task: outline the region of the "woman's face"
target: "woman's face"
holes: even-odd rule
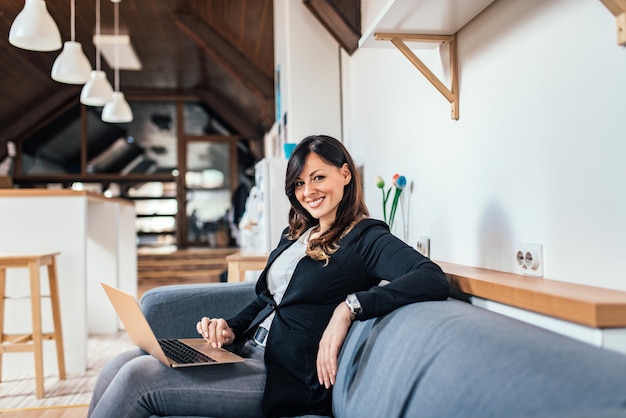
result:
[[[344,195],[344,187],[351,181],[351,174],[347,164],[345,164],[340,168],[327,163],[320,158],[318,154],[311,152],[306,158],[304,166],[295,183],[295,196],[305,210],[309,212],[311,216],[319,220],[321,231],[324,231],[330,227],[336,218],[337,209]]]

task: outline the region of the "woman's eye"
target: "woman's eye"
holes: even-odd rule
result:
[[[302,187],[300,186],[304,185],[304,182],[302,181],[296,181],[295,184],[296,189],[298,187]]]
[[[317,175],[312,179],[315,181],[322,181],[325,177],[322,175]]]

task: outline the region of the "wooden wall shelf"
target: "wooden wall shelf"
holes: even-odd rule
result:
[[[459,30],[491,4],[495,0],[389,0],[383,7],[380,13],[366,30],[358,43],[361,48],[384,47],[391,45],[395,46],[428,80],[444,97],[451,105],[451,119],[459,120],[458,68],[456,34]],[[406,42],[411,42],[414,49],[421,49],[437,47],[443,44],[448,46],[450,82],[449,88],[418,58]],[[376,42],[381,40],[390,42]]]
[[[415,33],[433,35],[453,35],[491,4],[495,0],[388,0],[372,23],[365,29],[359,43],[359,48],[388,48],[389,44],[376,42],[375,33],[387,33],[408,34]]]
[[[626,328],[626,292],[558,281],[439,261],[435,261],[443,270],[451,282],[452,289],[470,295],[563,320],[599,329],[608,328]],[[245,271],[263,269],[267,260],[267,255],[236,253],[226,258],[229,262],[229,282],[243,281]]]
[[[455,120],[459,119],[458,71],[458,65],[456,35],[429,35],[407,34],[381,33],[375,33],[375,40],[388,40],[406,57],[451,104],[451,118]],[[448,46],[450,81],[451,87],[449,88],[415,55],[405,41],[410,41],[424,43],[447,44]]]
[[[456,33],[491,4],[495,0],[388,0],[379,14],[365,31],[359,42],[359,47],[364,48],[383,47],[393,45],[406,57],[451,104],[451,119],[459,120],[458,67]],[[415,54],[405,42],[418,42],[412,48],[423,49],[427,45],[449,44],[449,57],[450,89],[445,85]],[[600,0],[616,18],[618,45],[626,46],[626,0]],[[375,42],[380,40],[390,42]]]
[[[626,328],[626,292],[521,275],[510,273],[437,261],[450,280],[452,288],[463,293],[579,324],[594,328]]]

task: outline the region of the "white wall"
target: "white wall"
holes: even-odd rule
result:
[[[23,193],[0,196],[0,254],[31,254],[60,252],[56,260],[66,367],[67,373],[83,373],[87,366],[87,338],[89,333],[114,332],[118,330],[117,315],[108,301],[100,285],[101,280],[136,295],[137,288],[136,241],[134,207],[119,200],[88,196],[79,191],[39,191],[36,196],[24,189]],[[31,332],[30,299],[13,299],[7,301],[5,312],[5,332],[10,334]],[[12,297],[29,294],[28,269],[7,269],[7,296]],[[21,372],[34,372],[31,353],[22,355],[10,356],[11,360],[4,363]],[[57,374],[56,350],[52,341],[44,343],[44,372]],[[42,318],[44,331],[50,333],[53,329],[49,298],[42,298]],[[41,268],[42,295],[49,295],[46,268]]]
[[[625,272],[621,264],[626,250],[626,139],[622,120],[626,95],[626,48],[616,46],[615,19],[599,0],[498,0],[459,32],[460,121],[450,120],[450,105],[396,49],[359,49],[351,56],[343,55],[344,140],[359,164],[364,165],[366,199],[373,216],[382,218],[380,190],[374,186],[374,178],[381,174],[389,183],[395,171],[405,175],[415,185],[408,201],[410,225],[409,243],[413,245],[420,234],[430,237],[432,259],[515,272],[514,254],[521,241],[543,243],[545,278],[626,290]],[[415,51],[428,65],[440,67],[436,53]],[[362,1],[363,17],[377,14],[366,7],[381,3]]]
[[[305,137],[312,134],[324,134],[341,136],[340,48],[329,33],[316,19],[301,1],[285,0],[274,0],[275,52],[275,68],[280,68],[281,114],[287,113],[287,135],[286,142],[298,142]]]

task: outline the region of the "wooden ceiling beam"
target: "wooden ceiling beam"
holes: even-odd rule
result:
[[[265,100],[273,97],[274,93],[273,80],[260,70],[234,47],[228,40],[223,38],[205,22],[194,16],[176,13],[172,15],[175,22],[184,33],[194,40],[195,43],[216,60],[224,65],[230,74],[241,82],[250,91],[261,100]]]
[[[138,89],[129,88],[124,90],[125,98],[129,101],[148,101],[152,102],[167,101],[196,101],[200,99],[194,91],[184,91],[161,89],[144,89],[146,88]]]
[[[350,55],[358,49],[358,42],[361,36],[360,31],[360,0],[303,0],[304,4],[336,40]],[[348,16],[339,9],[340,5],[342,9],[351,11],[350,16]]]
[[[229,98],[220,96],[211,91],[204,89],[200,89],[195,92],[201,100],[207,105],[214,114],[237,131],[237,133],[250,140],[261,140],[263,137],[263,130],[252,123],[250,119],[245,117],[240,110],[235,107]]]
[[[69,108],[78,104],[81,87],[68,86],[58,90],[44,100],[40,101],[27,112],[23,113],[21,116],[6,124],[0,129],[0,137],[17,142],[21,142],[24,138],[33,133],[38,129],[56,118],[65,112]]]
[[[14,182],[23,185],[29,184],[33,185],[54,182],[62,183],[85,182],[113,182],[120,183],[158,181],[169,182],[174,181],[174,176],[170,173],[154,172],[156,173],[130,173],[122,175],[115,173],[102,173],[78,174],[74,173],[68,174],[63,173],[43,174],[15,175]]]

